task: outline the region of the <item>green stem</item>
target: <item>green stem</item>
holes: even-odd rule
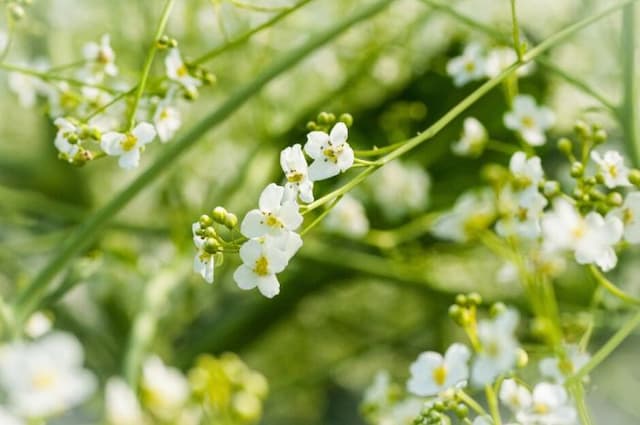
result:
[[[589,270],[599,285],[611,294],[623,301],[627,303],[636,305],[640,305],[640,299],[632,296],[628,294],[620,289],[603,275],[603,274],[595,265],[589,265]]]
[[[580,419],[582,425],[593,425],[586,403],[584,390],[583,385],[579,382],[569,385],[569,390],[573,396]]]
[[[300,232],[300,236],[304,236],[308,232],[322,221],[331,211],[337,204],[340,201],[341,197],[336,197],[332,203],[320,214],[308,225]]]
[[[153,62],[156,53],[158,49],[158,44],[157,42],[163,34],[175,0],[167,0],[162,11],[159,23],[148,51],[140,80],[137,86],[137,90],[134,97],[129,114],[128,121],[128,129],[129,131],[135,126],[135,117],[138,105],[144,92]]]
[[[623,103],[620,113],[620,117],[625,136],[625,142],[629,152],[632,153],[633,162],[635,166],[640,166],[640,141],[638,137],[636,96],[637,94],[635,68],[635,3],[630,3],[624,9],[622,16],[621,49],[623,92]]]
[[[523,60],[522,55],[522,47],[520,39],[520,30],[518,21],[517,17],[516,6],[516,0],[510,0],[511,7],[512,29],[513,45],[519,61]]]
[[[576,382],[581,382],[588,374],[611,354],[634,330],[640,323],[640,311],[638,311],[609,339],[605,345],[600,348],[589,361],[568,380],[568,384],[572,384]]]
[[[485,385],[485,392],[490,412],[493,419],[494,425],[502,425],[502,421],[498,405],[498,401],[496,393],[491,385]]]
[[[456,395],[459,399],[470,407],[479,415],[483,416],[487,416],[488,412],[477,402],[465,392],[463,390],[459,390]]]
[[[301,0],[300,2],[293,6],[282,11],[258,26],[246,32],[237,38],[212,49],[212,50],[200,56],[191,63],[194,65],[198,65],[210,60],[224,52],[240,45],[247,41],[254,35],[270,27],[293,12],[313,0]]]
[[[0,63],[0,69],[11,72],[16,72],[21,74],[28,75],[42,79],[44,81],[62,81],[74,86],[96,88],[109,93],[114,94],[118,93],[118,91],[106,86],[88,83],[83,81],[67,77],[55,75],[51,75],[46,72],[41,72],[19,66],[6,63]]]
[[[175,164],[177,158],[198,142],[209,130],[222,122],[263,88],[266,84],[298,63],[314,51],[358,23],[365,20],[386,8],[394,0],[377,0],[356,13],[336,23],[325,30],[311,37],[304,43],[281,57],[252,80],[232,93],[223,104],[196,124],[188,131],[164,149],[153,163],[109,202],[93,215],[85,220],[62,244],[48,263],[34,278],[24,291],[19,294],[16,300],[18,318],[23,318],[29,314],[45,293],[50,280],[56,276],[66,263],[89,246],[97,237],[97,233],[133,198],[158,176]]]

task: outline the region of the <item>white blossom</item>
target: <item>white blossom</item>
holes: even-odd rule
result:
[[[26,425],[26,422],[25,422],[21,419],[15,416],[5,409],[4,407],[0,406],[0,424],[5,425]]]
[[[101,148],[107,155],[114,156],[119,156],[118,165],[124,169],[131,169],[136,168],[139,164],[141,150],[144,150],[145,145],[152,142],[156,135],[155,128],[149,123],[145,122],[141,122],[128,133],[108,132],[103,135],[101,141]]]
[[[143,366],[141,386],[144,399],[144,405],[150,409],[153,413],[164,419],[169,419],[175,416],[184,406],[189,396],[190,391],[188,382],[184,375],[177,369],[167,366],[163,362],[158,356],[152,356],[145,361]]]
[[[31,343],[17,342],[4,348],[0,368],[0,382],[7,394],[10,410],[23,417],[38,418],[59,414],[84,402],[96,389],[96,378],[88,371],[82,368],[83,358],[83,349],[79,342],[70,334],[55,331]]]
[[[159,140],[163,143],[170,141],[181,126],[182,123],[179,109],[168,104],[162,103],[157,108],[154,115],[153,120],[158,136]]]
[[[566,391],[562,386],[544,382],[536,385],[533,391],[530,405],[525,407],[516,414],[517,421],[523,425],[571,425],[575,423],[577,418],[576,410],[571,404]]]
[[[608,215],[605,219],[598,212],[590,212],[583,218],[573,205],[564,199],[558,199],[554,204],[552,211],[546,213],[542,218],[543,248],[548,252],[555,252],[563,250],[569,250],[574,252],[576,261],[581,264],[596,264],[605,272],[615,267],[618,260],[613,246],[622,238],[623,224],[621,220],[613,215]]]
[[[603,178],[605,185],[609,188],[632,186],[628,179],[629,173],[630,170],[624,165],[624,157],[619,153],[617,151],[609,150],[602,155],[596,151],[591,151],[591,157],[598,166],[599,171]]]
[[[564,348],[565,356],[559,357],[546,357],[539,362],[539,367],[541,374],[559,384],[563,384],[566,379],[570,377],[583,367],[588,362],[590,358],[589,354],[583,351],[576,345],[569,345]]]
[[[501,374],[505,373],[511,370],[516,364],[519,346],[514,334],[518,321],[518,315],[516,311],[512,309],[507,309],[492,320],[481,320],[478,324],[478,336],[482,349],[475,358],[472,368],[472,381],[475,385],[482,386],[490,384]]]
[[[495,215],[494,196],[489,189],[483,189],[478,191],[470,191],[465,193],[458,198],[452,210],[442,214],[434,223],[431,230],[432,234],[439,238],[446,239],[457,242],[466,242],[474,231],[487,226],[492,222]]]
[[[8,85],[10,90],[17,95],[19,104],[26,109],[35,106],[39,94],[47,94],[49,91],[45,82],[39,78],[31,75],[17,72],[10,72],[8,75]]]
[[[499,395],[500,401],[515,413],[527,408],[531,405],[532,399],[530,391],[525,387],[519,384],[513,379],[506,379],[501,383]]]
[[[187,67],[183,61],[180,52],[176,47],[170,50],[165,59],[165,65],[168,78],[179,83],[189,92],[197,92],[197,87],[201,85],[201,81],[195,77],[191,76]]]
[[[116,377],[112,377],[107,381],[105,393],[105,409],[107,423],[110,425],[139,425],[144,423],[144,416],[139,402],[134,392],[124,380]]]
[[[240,249],[240,257],[244,263],[234,272],[234,279],[240,288],[246,290],[257,288],[266,298],[271,298],[277,295],[280,290],[280,285],[276,275],[286,267],[288,260],[286,254],[280,249],[274,245],[270,238],[263,238],[262,240],[252,239],[244,243]]]
[[[454,343],[449,347],[444,356],[436,352],[429,351],[421,353],[417,359],[410,367],[411,376],[407,383],[407,388],[409,392],[419,396],[432,396],[454,387],[466,385],[469,374],[467,362],[470,356],[470,351],[465,345],[458,343]]]
[[[33,339],[39,338],[47,333],[51,330],[52,325],[52,321],[47,315],[40,311],[39,311],[32,314],[27,321],[24,328],[24,331],[26,335]]]
[[[192,225],[193,240],[197,250],[197,252],[194,258],[193,268],[194,272],[199,274],[207,283],[213,283],[214,279],[215,255],[204,250],[204,246],[206,241],[206,238],[200,234],[201,227],[199,222],[194,222]]]
[[[528,95],[517,95],[513,101],[512,110],[504,115],[504,123],[507,128],[519,133],[524,141],[530,145],[535,146],[540,146],[546,143],[545,131],[549,129],[555,122],[555,117],[552,111],[548,108],[543,106],[539,107],[534,98]]]
[[[447,72],[454,80],[454,84],[457,86],[462,86],[469,82],[481,79],[485,77],[485,59],[482,47],[476,43],[471,43],[465,47],[462,55],[451,59],[447,64]]]
[[[383,213],[390,220],[397,220],[409,214],[423,211],[427,208],[431,183],[430,177],[421,165],[407,163],[397,160],[389,163],[374,173],[369,179],[369,185],[372,197]]]
[[[503,237],[508,237],[515,236],[526,239],[535,239],[540,235],[541,229],[541,219],[543,215],[543,211],[548,203],[547,199],[536,190],[514,191],[511,187],[507,186],[500,191],[498,198],[498,207],[501,217],[496,223],[496,233]]]
[[[305,158],[300,144],[295,144],[282,150],[280,156],[280,164],[287,180],[285,188],[290,194],[288,197],[293,200],[297,200],[298,195],[303,202],[308,203],[313,202],[314,198],[313,191],[313,182],[310,180],[308,172],[308,165]]]
[[[608,215],[616,217],[622,221],[624,226],[624,231],[623,235],[625,240],[630,243],[635,244],[640,243],[640,192],[633,192],[628,194],[622,206],[611,211]]]
[[[326,217],[324,221],[324,227],[330,231],[349,237],[358,238],[365,236],[369,230],[369,221],[366,215],[366,212],[362,204],[357,199],[352,196],[347,194],[336,204]]]
[[[92,63],[88,65],[97,65],[101,71],[110,76],[116,76],[118,73],[118,69],[115,63],[115,53],[110,44],[110,37],[108,34],[104,34],[101,38],[99,43],[93,42],[85,44],[83,51],[83,55],[86,60]]]
[[[477,156],[481,154],[488,140],[488,134],[486,129],[479,120],[473,117],[468,117],[464,119],[463,130],[459,140],[452,145],[452,151],[456,154],[462,156]]]
[[[337,122],[333,127],[329,134],[321,131],[313,131],[307,134],[307,141],[304,147],[305,152],[315,161],[310,166],[308,172],[309,178],[313,181],[323,180],[335,176],[351,167],[354,161],[354,154],[353,150],[347,141],[348,135],[348,130],[346,125],[341,122]]]
[[[300,226],[303,220],[302,216],[299,212],[297,203],[292,200],[286,200],[284,187],[271,183],[262,192],[259,199],[259,208],[249,211],[244,218],[241,224],[241,233],[248,238],[260,237],[266,235],[277,236],[288,231],[294,231]]]
[[[58,118],[54,121],[54,125],[58,128],[54,142],[55,146],[61,154],[69,160],[72,160],[79,150],[78,141],[79,143],[77,126],[70,121],[64,118]]]
[[[494,78],[509,67],[517,62],[517,55],[514,49],[510,47],[499,47],[492,49],[488,52],[486,60],[486,69],[485,67],[486,75],[490,78]],[[531,61],[525,65],[520,66],[516,72],[516,75],[521,76],[529,75],[533,71],[534,65]]]
[[[516,181],[518,189],[522,190],[529,189],[538,190],[538,187],[544,178],[544,172],[541,165],[541,159],[537,156],[528,157],[524,152],[520,151],[513,154],[510,160],[509,168]]]

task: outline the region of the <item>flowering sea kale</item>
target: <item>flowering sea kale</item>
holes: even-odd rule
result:
[[[456,154],[462,156],[479,156],[483,151],[488,141],[488,134],[486,129],[479,120],[473,117],[469,117],[464,120],[462,133],[459,140],[452,145],[452,151]]]
[[[436,352],[425,352],[419,355],[418,359],[410,367],[411,376],[407,383],[407,389],[412,393],[419,396],[432,396],[457,386],[465,386],[469,375],[468,362],[470,355],[470,351],[465,345],[456,343],[450,346],[444,356]]]
[[[555,121],[555,117],[552,111],[545,107],[539,107],[534,98],[528,95],[518,95],[513,101],[512,110],[504,115],[504,123],[506,127],[518,133],[526,143],[532,146],[540,146],[546,143],[545,131],[552,127]]]
[[[142,122],[130,131],[125,133],[113,132],[108,132],[102,135],[101,143],[101,147],[107,155],[119,157],[118,163],[122,169],[132,169],[138,166],[140,159],[140,155],[146,145],[152,142],[156,135],[156,130],[150,123]]]
[[[312,131],[307,136],[307,141],[304,147],[305,152],[315,161],[310,166],[308,172],[309,178],[313,181],[317,181],[327,179],[347,170],[354,164],[354,151],[346,141],[348,137],[348,130],[346,125],[342,122],[338,122],[331,130],[330,135],[323,131]]]

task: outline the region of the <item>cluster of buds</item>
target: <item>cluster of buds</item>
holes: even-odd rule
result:
[[[337,119],[335,113],[325,112],[320,112],[317,116],[316,121],[309,121],[306,125],[307,130],[312,131],[319,131],[328,132],[333,126],[336,122],[340,122],[344,123],[347,127],[351,127],[353,124],[353,118],[351,114],[347,113],[343,113]]]
[[[413,424],[416,425],[435,425],[450,424],[451,420],[448,414],[449,412],[454,413],[459,420],[464,421],[469,415],[469,408],[464,402],[460,400],[457,393],[453,391],[448,391],[447,393],[442,395],[442,397],[430,403],[423,409],[418,417],[414,419]]]
[[[207,282],[212,283],[214,274],[214,264],[221,264],[224,258],[223,255],[225,248],[233,249],[236,245],[225,240],[216,229],[216,225],[222,226],[228,230],[232,230],[236,228],[238,224],[238,218],[232,213],[228,212],[225,208],[218,206],[212,210],[211,215],[203,214],[197,222],[193,223],[192,229],[194,243],[198,251],[194,260],[194,270],[202,276]]]

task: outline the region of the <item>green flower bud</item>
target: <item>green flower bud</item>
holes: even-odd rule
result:
[[[329,124],[332,122],[330,120],[331,114],[330,114],[326,112],[320,112],[317,117],[317,120],[319,124],[324,125]]]
[[[223,223],[227,228],[231,229],[235,228],[238,224],[238,220],[236,215],[232,213],[227,213],[225,216],[224,223]]]
[[[313,121],[308,121],[306,125],[306,129],[310,131],[314,131],[318,129],[318,125]]]
[[[203,248],[205,252],[212,254],[216,253],[221,247],[220,242],[216,239],[211,237],[206,239],[205,243]]]
[[[473,292],[468,295],[468,300],[470,304],[477,306],[481,304],[482,302],[482,298],[479,293]]]
[[[13,20],[17,21],[21,20],[24,16],[25,12],[24,8],[20,5],[16,3],[12,3],[8,5],[8,10],[9,14]]]
[[[618,192],[612,192],[607,195],[606,203],[610,205],[616,207],[620,206],[623,204],[624,200],[622,195]]]
[[[594,133],[593,138],[593,140],[595,144],[600,144],[604,143],[607,139],[608,135],[604,129],[599,129]]]
[[[579,120],[575,123],[574,127],[574,131],[581,137],[585,139],[591,137],[591,129],[589,125],[583,121]]]
[[[545,196],[549,197],[553,197],[559,194],[560,192],[560,186],[558,182],[556,181],[546,181],[543,186],[543,191]]]
[[[344,123],[347,127],[351,127],[353,124],[353,118],[351,114],[347,113],[340,114],[339,121]]]
[[[202,78],[203,82],[208,85],[212,85],[216,83],[217,82],[217,78],[213,72],[209,71],[204,71]]]
[[[224,224],[226,218],[227,212],[227,211],[224,207],[218,206],[213,209],[212,213],[212,217],[214,221],[220,224]]]
[[[493,304],[490,308],[489,313],[492,318],[496,317],[506,311],[507,307],[503,303],[499,302]]]
[[[582,163],[576,161],[576,162],[572,163],[571,167],[570,172],[571,177],[576,178],[577,178],[581,177],[584,173],[584,167]]]
[[[466,404],[461,403],[454,407],[454,412],[458,418],[462,419],[467,417],[469,413],[469,410]]]
[[[572,152],[573,148],[571,140],[567,138],[562,138],[558,140],[557,145],[558,149],[563,153],[568,156],[572,155]]]
[[[213,220],[208,215],[204,214],[200,216],[199,221],[198,219],[201,229],[204,229],[212,225],[213,224]]]
[[[169,37],[166,35],[162,35],[156,42],[157,47],[160,49],[164,49],[168,47],[169,45]]]
[[[632,169],[629,174],[629,181],[634,185],[638,187],[640,187],[640,170],[636,169]]]
[[[204,236],[208,238],[215,238],[217,235],[215,228],[210,225],[211,226],[206,227],[203,232]]]
[[[517,356],[516,365],[519,368],[525,368],[528,363],[528,356],[527,352],[523,349],[519,348],[517,352]]]

